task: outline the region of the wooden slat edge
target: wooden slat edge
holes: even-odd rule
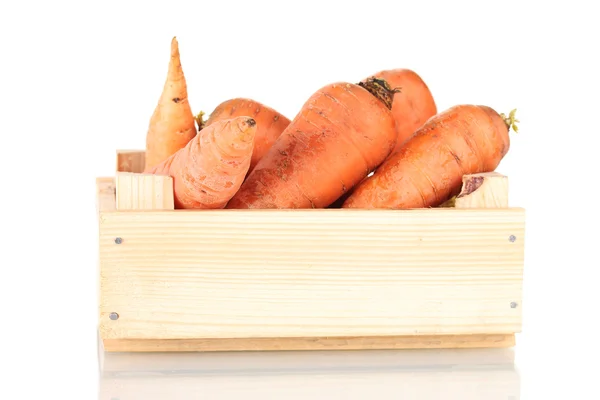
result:
[[[475,334],[473,335],[425,335],[378,337],[333,337],[299,338],[251,338],[199,339],[103,339],[104,348],[106,352],[178,352],[193,351],[204,352],[227,351],[260,351],[331,350],[372,350],[395,349],[494,348],[514,347],[515,343],[515,334]]]
[[[116,210],[116,196],[115,198],[116,190],[115,181],[113,177],[100,177],[96,179],[97,212],[101,212],[114,211]]]

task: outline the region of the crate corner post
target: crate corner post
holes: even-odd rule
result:
[[[173,178],[168,176],[149,174],[124,172],[116,172],[115,183],[116,210],[174,210]]]

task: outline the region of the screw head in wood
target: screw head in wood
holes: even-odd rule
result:
[[[510,305],[511,308],[515,308],[517,307],[517,303],[515,302],[511,302]]]
[[[509,237],[509,241],[511,242],[515,242],[516,240],[516,236],[514,235],[510,235]]]
[[[120,237],[116,237],[118,238],[114,238],[116,239],[114,240],[116,244],[121,244],[122,242],[122,238]]]
[[[117,320],[119,317],[118,313],[114,312],[112,312],[109,314],[109,318],[112,320]]]

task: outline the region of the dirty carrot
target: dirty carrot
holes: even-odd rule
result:
[[[514,110],[508,117],[498,113],[489,107],[476,105],[457,105],[429,119],[405,144],[398,152],[392,155],[378,167],[374,174],[359,184],[343,204],[342,208],[385,208],[404,209],[434,207],[439,205],[460,191],[463,175],[477,173],[494,171],[508,151],[510,146],[509,132],[510,128],[516,131]]]
[[[160,163],[185,146],[197,133],[195,125],[195,120],[188,101],[187,86],[181,63],[177,39],[174,37],[171,42],[171,52],[167,75],[158,103],[151,117],[146,137],[145,167],[150,168]]]
[[[231,119],[218,121],[205,128],[184,147],[159,164],[143,172],[147,173],[172,176],[173,180],[175,207],[187,209],[218,209],[223,208],[240,187],[247,173],[251,160],[254,138],[257,129],[255,120],[248,117],[238,117]]]
[[[374,76],[384,80],[393,88],[398,88],[399,92],[394,97],[392,108],[392,113],[394,117],[398,134],[396,146],[392,153],[398,151],[410,136],[430,118],[437,113],[437,107],[431,92],[429,88],[420,76],[414,70],[398,68],[378,72]]]
[[[392,110],[396,126],[397,134],[397,138],[396,145],[390,156],[399,150],[412,134],[430,118],[437,113],[437,107],[431,92],[421,77],[415,72],[409,69],[397,68],[398,69],[383,70],[375,74],[375,77],[383,79],[393,88],[397,89],[393,99]],[[340,208],[344,202],[352,193],[354,189],[347,192],[333,203],[329,208]]]
[[[232,198],[226,208],[323,208],[330,204],[363,178],[386,158],[396,144],[396,133],[391,108],[394,92],[384,80],[369,78],[357,84],[341,82],[327,85],[316,91],[303,105],[300,111],[249,175],[237,194]]]
[[[235,98],[223,102],[217,106],[211,114],[206,122],[198,122],[200,126],[206,127],[217,121],[240,116],[248,116],[254,119],[257,124],[257,129],[254,142],[254,150],[249,171],[252,171],[258,162],[270,148],[275,141],[289,124],[290,120],[279,112],[269,107],[254,100],[245,98]]]

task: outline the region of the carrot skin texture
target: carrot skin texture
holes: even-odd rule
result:
[[[247,173],[250,164],[256,130],[256,122],[248,117],[237,117],[232,119],[218,121],[203,130],[183,148],[161,163],[145,171],[145,173],[171,176],[173,180],[175,208],[182,209],[219,209],[223,208],[240,187]]]
[[[392,155],[378,167],[374,174],[359,184],[343,204],[341,208],[380,208],[405,209],[435,207],[460,191],[463,175],[468,174],[494,171],[508,151],[510,146],[509,129],[503,118],[490,107],[474,105],[457,105],[429,119],[398,152]]]
[[[396,145],[390,156],[399,150],[403,145],[414,133],[417,129],[423,125],[426,121],[437,113],[437,107],[434,99],[428,87],[421,77],[415,72],[409,69],[396,68],[398,69],[385,70],[378,72],[374,76],[385,80],[391,88],[400,88],[399,92],[394,95],[392,107],[392,112],[395,121],[397,133],[397,138]],[[329,208],[341,208],[346,199],[352,194],[354,188],[352,188],[333,203]]]
[[[387,157],[396,144],[396,133],[393,117],[387,105],[368,90],[358,85],[341,82],[325,86],[316,91],[304,104],[300,111],[248,176],[245,182],[226,207],[231,209],[256,208],[325,208],[364,177]]]
[[[392,153],[397,152],[419,127],[421,127],[426,121],[437,113],[437,107],[435,101],[429,88],[422,78],[415,71],[408,69],[400,68],[380,71],[373,76],[383,79],[393,88],[400,87],[400,92],[395,94],[392,109],[392,113],[394,117],[398,134],[396,146]]]
[[[216,107],[205,123],[204,127],[210,126],[214,122],[239,116],[247,116],[253,118],[257,124],[257,129],[254,142],[254,149],[250,166],[249,171],[252,171],[258,162],[266,153],[280,135],[291,122],[288,118],[272,108],[252,99],[242,98],[234,98],[223,102]]]
[[[148,130],[146,136],[145,168],[150,168],[160,163],[185,146],[197,133],[195,122],[188,99],[187,86],[180,59],[178,43],[174,36],[171,43],[171,53],[167,76],[161,95],[150,119]]]

